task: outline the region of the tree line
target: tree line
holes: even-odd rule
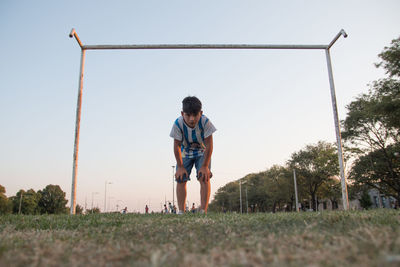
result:
[[[346,160],[346,176],[348,180],[349,199],[359,199],[362,207],[367,208],[372,204],[367,193],[369,189],[376,188],[381,194],[395,198],[398,206],[400,202],[400,75],[400,38],[396,38],[378,56],[381,62],[374,64],[378,68],[383,68],[387,76],[369,84],[368,92],[360,95],[346,106],[347,110],[346,118],[341,121],[342,129],[343,148]],[[330,200],[333,209],[338,207],[341,202],[341,187],[340,182],[337,150],[335,145],[320,140],[318,143],[309,145],[299,151],[293,153],[284,165],[276,165],[262,172],[247,175],[218,189],[210,206],[210,210],[219,211],[240,211],[240,204],[239,193],[241,183],[243,205],[253,211],[273,211],[284,210],[291,211],[295,209],[295,200],[293,176],[293,169],[296,173],[299,201],[302,207],[315,210],[321,200]]]
[[[5,196],[6,191],[4,186],[0,185],[0,214],[6,214],[10,213],[17,214],[64,214],[68,213],[69,209],[66,205],[68,201],[65,197],[66,194],[62,190],[59,185],[53,185],[49,184],[43,189],[36,192],[32,188],[26,191],[21,189],[17,192],[15,196],[8,198]]]

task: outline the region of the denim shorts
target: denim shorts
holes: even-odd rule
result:
[[[183,180],[178,180],[176,179],[177,182],[180,183],[186,182],[190,180],[190,176],[193,166],[194,165],[196,169],[196,175],[197,179],[199,178],[198,175],[198,173],[203,163],[204,159],[204,155],[200,156],[198,156],[194,158],[187,158],[189,157],[182,158],[184,167],[186,170],[188,174],[188,176],[187,178],[185,174],[182,179]],[[210,161],[209,169],[211,170],[211,163]],[[176,167],[176,171],[178,168],[179,167]]]

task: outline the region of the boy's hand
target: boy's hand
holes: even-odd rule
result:
[[[184,176],[188,177],[188,174],[185,168],[183,167],[178,167],[176,172],[175,174],[175,178],[178,180],[182,181]]]
[[[212,176],[212,174],[207,166],[202,166],[199,171],[199,179],[202,179],[204,183],[205,182],[208,182]]]

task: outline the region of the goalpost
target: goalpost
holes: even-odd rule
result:
[[[73,171],[72,180],[71,199],[70,214],[75,214],[76,202],[76,187],[78,163],[79,140],[82,99],[83,82],[83,78],[85,58],[85,54],[86,50],[108,50],[112,49],[116,50],[121,49],[176,49],[298,49],[309,49],[316,50],[320,49],[325,51],[326,56],[329,79],[331,98],[335,128],[338,153],[338,158],[340,169],[342,200],[344,211],[349,209],[347,186],[346,178],[344,172],[344,166],[342,145],[336,98],[334,81],[333,77],[330,53],[330,49],[340,36],[347,37],[347,33],[342,29],[332,40],[328,45],[280,45],[262,44],[258,45],[246,44],[172,44],[128,45],[83,45],[74,29],[72,29],[69,35],[70,38],[76,37],[75,38],[81,49],[79,86],[76,115],[75,138],[73,160]]]

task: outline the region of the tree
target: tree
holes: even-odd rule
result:
[[[391,41],[391,47],[385,47],[383,51],[378,55],[382,61],[376,64],[376,67],[383,67],[389,76],[389,78],[379,80],[378,82],[375,82],[373,86],[376,92],[377,99],[378,98],[376,112],[382,115],[382,118],[386,126],[390,128],[397,128],[397,135],[400,128],[400,84],[399,80],[400,76],[400,37]]]
[[[240,203],[239,182],[242,182],[242,194],[243,206],[246,207],[245,201],[247,201],[249,206],[254,212],[256,206],[258,211],[270,211],[274,212],[278,210],[291,210],[294,202],[294,197],[292,176],[286,167],[275,165],[265,171],[248,175],[236,181],[227,184],[219,189],[216,193],[214,199],[210,205],[210,210],[217,211],[240,211]],[[245,191],[247,188],[247,200]]]
[[[32,189],[25,191],[21,189],[22,190],[19,190],[15,196],[10,199],[12,199],[13,213],[19,213],[19,210],[21,206],[21,214],[38,214],[40,213],[38,205],[38,203],[40,199],[40,194],[36,192]]]
[[[383,52],[378,55],[382,60],[375,66],[384,68],[389,77],[373,82],[367,94],[362,94],[353,101],[347,107],[348,113],[344,122],[344,130],[341,136],[346,140],[360,147],[366,144],[367,152],[377,149],[385,149],[385,146],[394,142],[399,142],[400,118],[400,82],[398,78],[400,77],[400,38],[392,41],[392,47],[385,47]],[[366,153],[365,149],[360,151]]]
[[[400,157],[396,156],[396,154],[400,149],[400,143],[388,146],[384,149],[377,149],[365,155],[360,156],[356,161],[350,173],[350,179],[354,180],[355,184],[362,185],[367,185],[380,191],[380,192],[397,199],[398,203],[400,203]]]
[[[332,209],[337,209],[338,207],[338,203],[341,198],[341,186],[340,179],[337,177],[332,177],[329,179],[320,186],[318,197],[322,199],[326,198],[330,200],[332,205]]]
[[[372,205],[373,204],[370,198],[370,194],[369,196],[368,191],[363,191],[362,193],[359,202],[360,200],[360,206],[365,209],[369,209]]]
[[[94,209],[88,209],[86,210],[86,214],[90,214],[95,213],[97,214],[100,213],[100,209],[97,207],[92,208]]]
[[[294,167],[296,170],[297,181],[300,188],[308,193],[314,210],[316,210],[315,201],[318,190],[322,185],[334,176],[338,175],[339,169],[336,149],[334,145],[321,141],[314,145],[309,145],[298,152],[293,153],[288,163],[292,170]]]
[[[53,214],[68,213],[68,209],[66,206],[67,202],[68,202],[65,198],[65,194],[58,185],[47,185],[43,190],[39,191],[41,197],[39,201],[38,205],[42,214],[45,213],[49,214]]]
[[[239,194],[239,190],[238,183],[236,182],[231,182],[218,189],[215,195],[214,199],[211,204],[214,211],[220,211],[224,210],[231,211],[237,211],[240,209],[239,206],[238,198]]]
[[[76,205],[76,209],[75,213],[78,214],[83,214],[83,209],[84,211],[83,207],[78,204]]]
[[[5,187],[1,185],[0,186],[0,214],[6,214],[11,213],[12,208],[11,203],[5,194],[6,192]]]
[[[343,124],[344,128],[342,135],[343,139],[347,142],[354,153],[355,160],[350,173],[350,177],[358,186],[363,185],[367,185],[373,187],[386,194],[395,197],[400,202],[400,172],[398,155],[400,146],[400,83],[399,79],[400,75],[400,38],[392,41],[391,47],[385,47],[383,52],[379,56],[382,61],[375,66],[384,68],[389,77],[373,82],[367,94],[363,94],[358,97],[347,106],[348,112],[345,120]]]
[[[391,45],[390,47],[385,47],[383,51],[378,56],[383,60],[379,63],[375,64],[377,68],[382,67],[386,70],[386,72],[389,76],[390,77],[400,77],[400,36],[399,38],[392,40]]]
[[[272,201],[272,212],[275,212],[278,208],[280,211],[284,207],[289,210],[292,210],[293,204],[295,202],[294,197],[294,190],[292,174],[287,168],[278,165],[274,165],[264,173],[269,183],[266,189],[267,193],[270,197],[270,201]]]

